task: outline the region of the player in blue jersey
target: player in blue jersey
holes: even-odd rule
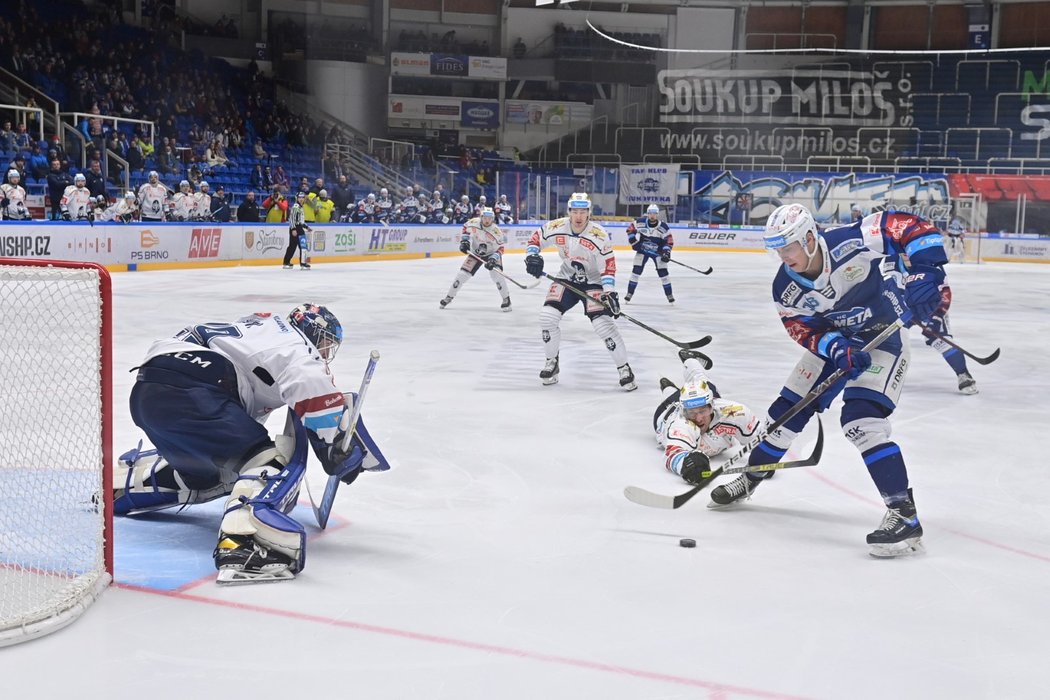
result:
[[[654,204],[648,207],[645,217],[640,218],[628,225],[627,232],[629,242],[636,253],[626,295],[623,300],[628,303],[632,298],[646,263],[652,259],[662,283],[664,292],[669,303],[674,302],[667,264],[670,260],[673,243],[673,237],[666,222],[659,220],[660,208]]]
[[[866,537],[873,556],[892,557],[921,551],[922,532],[900,447],[892,439],[889,419],[897,405],[909,364],[909,350],[903,330],[867,353],[861,348],[906,312],[900,304],[896,280],[883,278],[882,263],[906,255],[910,265],[902,295],[910,313],[918,323],[927,323],[940,306],[946,258],[939,231],[928,222],[909,214],[881,211],[853,224],[819,232],[811,213],[802,204],[779,206],[768,218],[765,233],[765,248],[776,252],[783,262],[773,282],[772,297],[788,334],[806,350],[768,412],[768,421],[775,421],[817,385],[839,368],[847,373],[844,379],[766,438],[750,453],[749,464],[778,463],[815,412],[824,410],[841,391],[844,400],[840,423],[848,440],[858,449],[888,509],[880,526]],[[762,475],[746,473],[713,490],[711,507],[723,507],[749,497],[769,472]]]

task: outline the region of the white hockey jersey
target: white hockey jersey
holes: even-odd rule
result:
[[[196,219],[201,220],[211,220],[211,214],[210,210],[211,206],[211,194],[202,191],[194,194],[194,210],[193,214]]]
[[[26,204],[26,191],[21,185],[5,184],[0,185],[2,193],[1,199],[5,198],[9,200],[6,210],[0,213],[5,218],[15,220],[26,220],[31,218],[30,213]]]
[[[258,313],[231,323],[206,323],[187,327],[172,338],[157,340],[148,350],[146,360],[159,355],[206,348],[228,358],[236,369],[240,401],[247,413],[260,422],[264,422],[270,412],[283,406],[290,406],[303,421],[304,425],[327,443],[332,444],[338,433],[340,418],[346,405],[343,394],[336,388],[328,367],[312,343],[283,317],[266,313]]]
[[[567,279],[577,284],[601,285],[604,291],[614,291],[615,286],[616,264],[610,235],[598,224],[588,221],[582,233],[573,233],[569,218],[561,218],[549,222],[532,234],[526,248],[527,255],[539,254],[544,248],[555,245],[562,263],[557,276]]]
[[[178,192],[172,198],[172,209],[174,220],[183,221],[193,220],[197,216],[195,195],[191,193]]]
[[[487,258],[495,254],[502,257],[507,239],[499,226],[494,223],[487,227],[483,226],[479,218],[472,218],[463,225],[461,240],[469,240],[471,244],[471,251],[476,255],[482,258]]]
[[[119,198],[116,203],[109,207],[106,211],[109,220],[123,222],[124,218],[129,216],[133,218],[137,215],[138,207],[134,202],[130,202],[125,198]]]
[[[85,220],[91,210],[92,198],[89,190],[85,187],[78,187],[74,184],[66,187],[62,198],[60,202],[61,210],[68,213],[72,220]]]
[[[138,193],[138,199],[141,204],[142,217],[145,219],[158,220],[163,220],[168,207],[167,190],[164,185],[160,183],[154,184],[147,182],[140,187]]]

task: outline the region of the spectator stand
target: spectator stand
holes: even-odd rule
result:
[[[37,115],[37,133],[33,135],[35,142],[40,142],[44,140],[44,110],[40,108],[27,107],[17,104],[0,104],[0,113],[7,111],[13,112],[17,115],[14,121],[20,124],[26,124],[25,115],[28,113],[33,113]],[[23,117],[18,120],[18,116]]]
[[[55,100],[26,81],[22,77],[10,72],[4,68],[0,68],[0,101],[21,107],[25,107],[29,99],[33,99],[40,107],[34,108],[40,110],[40,117],[39,122],[42,128],[51,133],[58,133],[60,120],[59,116],[59,103]]]

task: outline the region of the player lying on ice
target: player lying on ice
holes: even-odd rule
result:
[[[654,415],[654,427],[658,444],[663,448],[665,468],[692,484],[702,483],[703,473],[710,470],[710,457],[720,454],[737,445],[746,444],[760,427],[760,422],[751,410],[742,404],[724,399],[705,373],[701,360],[703,354],[682,348],[678,353],[683,365],[684,384],[661,402]]]
[[[328,367],[342,341],[342,326],[326,307],[305,303],[292,310],[287,319],[267,313],[254,314],[230,323],[206,323],[187,327],[174,336],[154,342],[139,370],[130,398],[131,416],[157,449],[143,451],[140,446],[121,456],[115,483],[114,513],[129,515],[205,502],[228,495],[214,556],[220,584],[291,579],[305,567],[305,529],[287,514],[294,508],[306,466],[306,450],[298,449],[299,459],[292,459],[295,443],[308,440],[325,471],[350,485],[362,471],[384,471],[390,467],[359,418],[346,452],[342,449],[356,395],[339,392]],[[262,423],[273,410],[285,405],[290,409],[288,434],[273,439]]]

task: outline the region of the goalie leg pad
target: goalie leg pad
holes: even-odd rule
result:
[[[276,449],[271,447],[253,457],[245,466],[227,502],[219,534],[220,548],[228,537],[241,542],[249,538],[259,547],[276,552],[286,557],[288,570],[293,574],[302,570],[305,564],[305,531],[302,525],[287,515],[294,507],[305,470],[305,463],[293,462],[286,466],[282,465]],[[221,566],[217,552],[217,565]]]
[[[122,486],[115,487],[113,508],[115,515],[135,515],[153,511],[207,502],[230,493],[230,486],[220,483],[210,488],[198,489],[190,488],[179,474],[155,449],[143,450],[141,440],[138,446],[120,456],[119,461],[126,470]],[[119,475],[115,481],[120,483]]]

